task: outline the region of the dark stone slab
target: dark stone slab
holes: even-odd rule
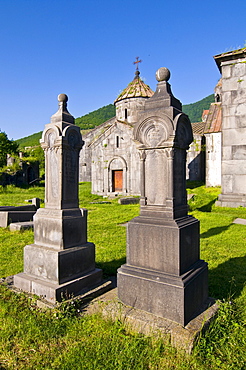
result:
[[[125,204],[123,205],[130,204],[139,204],[140,199],[138,198],[133,198],[127,197],[129,198],[122,198],[118,199],[118,203],[121,204]]]
[[[36,211],[16,211],[13,209],[6,211],[1,211],[0,214],[0,227],[7,227],[10,223],[21,222],[25,222],[32,221],[33,219],[34,214],[35,216]]]

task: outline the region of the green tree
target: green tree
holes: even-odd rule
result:
[[[8,139],[7,134],[4,132],[0,131],[0,168],[7,165],[7,154],[17,154],[18,148],[18,144],[13,141]]]
[[[24,160],[35,160],[39,161],[39,166],[40,176],[41,178],[43,174],[44,176],[45,170],[45,161],[44,150],[40,147],[42,146],[38,145],[24,151]],[[25,158],[26,157],[28,158]]]

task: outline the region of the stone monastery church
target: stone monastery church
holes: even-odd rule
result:
[[[133,133],[134,125],[137,123],[139,114],[143,113],[146,101],[155,94],[150,87],[143,82],[140,77],[140,73],[137,67],[134,79],[121,93],[117,98],[114,103],[116,107],[116,117],[110,119],[83,136],[85,144],[80,154],[80,181],[92,181],[92,192],[101,195],[111,195],[115,194],[130,195],[140,195],[140,159],[136,144],[133,140]]]
[[[87,181],[92,182],[92,193],[106,196],[115,195],[140,195],[140,172],[141,160],[137,146],[133,138],[133,133],[134,127],[138,121],[140,115],[144,113],[146,103],[154,94],[150,87],[143,82],[140,77],[140,73],[137,67],[134,78],[117,98],[114,103],[116,107],[116,116],[100,125],[83,136],[84,144],[80,154],[80,181]],[[203,122],[195,123],[191,123],[192,127],[194,140],[189,149],[187,155],[186,179],[193,181],[205,181],[207,186],[217,186],[221,184],[221,109],[220,97],[221,83],[220,80],[215,89],[215,103],[211,104],[210,110],[204,111],[203,118]],[[168,95],[171,100],[176,98],[172,95],[170,85]],[[182,106],[179,101],[180,110]]]

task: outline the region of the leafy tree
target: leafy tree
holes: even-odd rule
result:
[[[18,150],[18,145],[17,143],[13,141],[8,139],[7,134],[4,132],[0,131],[0,168],[7,165],[7,154],[16,154]]]
[[[39,165],[40,177],[41,177],[44,175],[45,171],[45,160],[44,151],[41,147],[40,145],[36,146],[24,151],[23,156],[24,154],[24,158],[23,158],[26,162],[27,160],[31,161],[39,161]]]

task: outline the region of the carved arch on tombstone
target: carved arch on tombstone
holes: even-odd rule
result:
[[[175,146],[179,147],[179,148],[187,150],[189,146],[193,140],[193,134],[191,124],[188,116],[182,113],[180,113],[180,114],[176,116],[174,120],[175,128]]]
[[[127,192],[127,163],[125,159],[123,157],[119,156],[115,156],[109,161],[108,166],[108,192],[110,193],[114,192],[118,192],[126,194]]]
[[[135,140],[139,143],[146,148],[154,148],[158,147],[163,146],[166,141],[173,135],[174,129],[173,121],[165,114],[162,114],[157,116],[157,115],[146,117],[145,119],[135,126],[133,134]]]
[[[43,149],[50,149],[55,147],[55,144],[57,144],[57,139],[60,138],[61,134],[61,133],[60,129],[56,126],[52,126],[43,131],[42,137],[40,141],[40,143]]]
[[[79,150],[81,149],[83,144],[84,144],[80,131],[77,128],[77,126],[68,126],[63,130],[62,135],[62,136],[66,138],[67,142],[67,145],[73,150]]]

